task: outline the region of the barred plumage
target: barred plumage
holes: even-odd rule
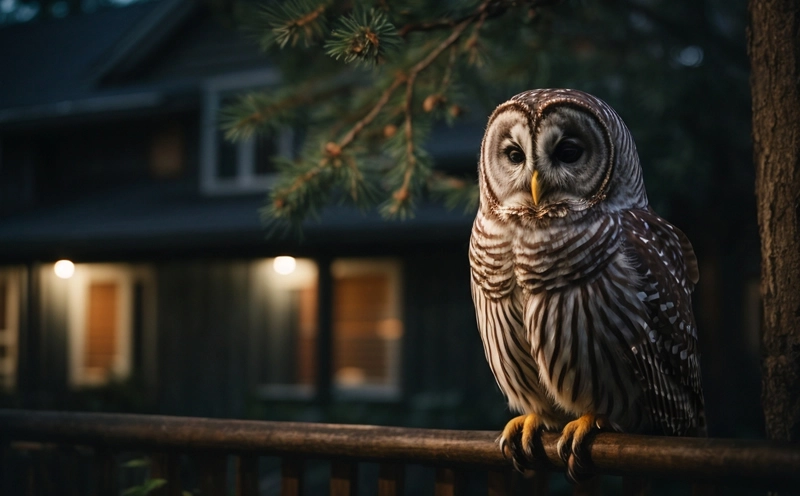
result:
[[[470,246],[473,297],[486,358],[513,411],[534,415],[531,425],[565,429],[564,436],[579,436],[576,425],[568,426],[572,419],[603,417],[622,431],[662,433],[668,435],[698,435],[704,432],[703,399],[699,373],[696,329],[691,307],[691,291],[699,276],[692,246],[682,232],[656,215],[648,205],[636,149],[630,133],[614,110],[593,96],[575,90],[535,90],[520,94],[498,107],[489,120],[482,145],[479,172],[482,205],[474,223]],[[503,442],[522,427],[517,418],[504,431]]]

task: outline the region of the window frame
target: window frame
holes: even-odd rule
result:
[[[154,280],[152,271],[145,266],[111,263],[75,263],[75,271],[72,277],[60,282],[66,285],[67,294],[68,368],[68,386],[73,387],[93,387],[107,385],[110,381],[129,379],[134,372],[140,373],[148,380],[152,381],[154,372],[153,363],[154,357],[146,358],[142,370],[134,371],[134,295],[136,283],[141,283],[145,288],[140,315],[143,335],[148,354],[156,354],[154,334],[156,316],[155,307]],[[117,293],[116,342],[117,347],[110,376],[102,378],[93,377],[85,371],[87,321],[89,288],[92,283],[112,282],[119,288]]]
[[[217,174],[221,144],[219,138],[220,125],[219,114],[224,97],[229,94],[271,86],[276,84],[279,80],[278,72],[274,69],[261,70],[233,74],[207,79],[203,85],[203,97],[200,136],[200,188],[202,193],[208,195],[226,195],[265,192],[276,185],[277,177],[275,173],[261,175],[255,174],[256,140],[252,138],[236,143],[236,175],[230,178],[219,178]],[[288,127],[280,131],[277,136],[277,152],[279,156],[291,157],[292,153],[293,132]]]

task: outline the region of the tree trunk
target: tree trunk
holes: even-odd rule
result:
[[[762,399],[768,437],[775,439],[800,441],[800,3],[796,0],[749,0],[750,20],[748,46],[752,69],[751,77],[754,151],[756,171],[756,193],[762,257],[763,335],[764,354]]]

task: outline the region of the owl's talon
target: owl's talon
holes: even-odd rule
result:
[[[590,466],[587,459],[588,455],[586,443],[589,434],[594,431],[609,428],[613,425],[605,415],[597,415],[589,413],[569,423],[563,428],[562,433],[557,445],[557,450],[567,469],[566,473],[569,480],[574,484],[589,477]]]
[[[569,456],[568,462],[566,464],[567,469],[566,471],[566,475],[569,481],[573,483],[578,484],[589,479],[593,476],[588,468],[583,465],[580,458],[573,454]]]
[[[509,444],[508,440],[502,437],[499,439],[499,443],[500,449],[505,458],[507,458],[507,459],[512,457],[512,453]]]
[[[542,424],[540,418],[533,414],[529,414],[516,417],[509,421],[506,425],[499,439],[499,444],[501,451],[506,458],[511,459],[515,469],[524,474],[533,461],[533,441]]]

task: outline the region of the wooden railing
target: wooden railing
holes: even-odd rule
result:
[[[118,474],[126,452],[148,454],[150,479],[164,479],[167,484],[150,494],[182,495],[188,464],[195,468],[193,484],[203,496],[235,494],[242,496],[259,494],[259,481],[266,477],[265,458],[280,459],[280,468],[274,463],[275,492],[285,496],[303,494],[307,464],[314,460],[327,460],[331,466],[325,492],[336,495],[355,495],[360,464],[377,464],[377,480],[367,494],[403,495],[408,467],[421,466],[433,469],[432,486],[424,492],[442,496],[458,494],[462,489],[476,495],[476,485],[482,485],[484,495],[516,494],[524,485],[527,494],[546,494],[547,476],[541,470],[535,479],[525,481],[514,475],[509,462],[501,455],[495,442],[498,432],[440,430],[370,426],[228,420],[158,416],[0,410],[0,445],[3,449],[0,470],[0,491],[3,495],[76,494],[113,495],[121,491]],[[593,468],[597,473],[638,479],[672,479],[714,485],[745,485],[766,489],[800,489],[800,446],[759,440],[675,438],[603,433],[596,435],[588,449]],[[556,452],[557,433],[543,433],[539,462],[559,471],[564,467]],[[70,487],[83,466],[88,467],[81,487],[84,491]],[[636,484],[627,486],[628,493],[645,492]],[[48,452],[50,462],[35,461]],[[592,490],[578,487],[576,493]]]

